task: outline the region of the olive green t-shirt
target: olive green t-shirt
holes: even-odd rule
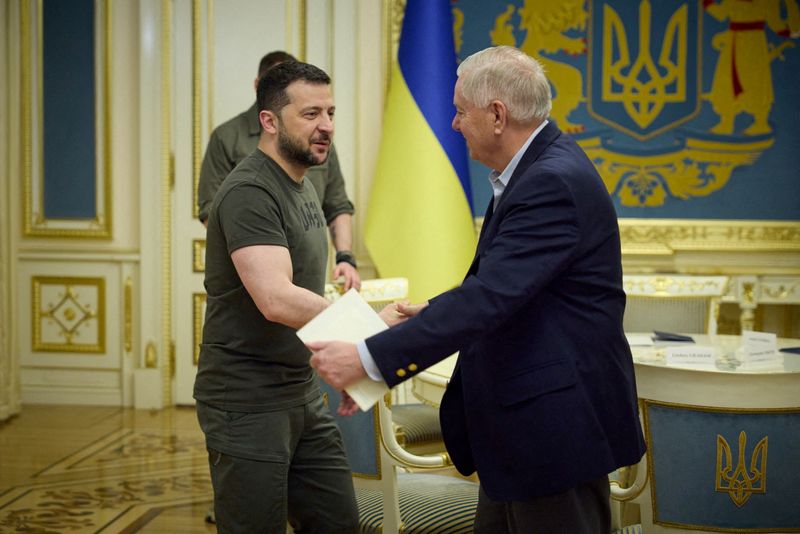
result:
[[[258,309],[238,275],[230,255],[239,248],[257,245],[275,245],[287,247],[291,257],[294,284],[323,295],[327,255],[326,225],[316,192],[306,178],[299,183],[292,180],[277,163],[257,148],[237,166],[223,183],[212,204],[207,232],[205,282],[207,294],[206,314],[194,393],[194,398],[224,410],[244,412],[270,411],[301,405],[319,393],[309,363],[310,352],[297,337],[295,329],[266,319]]]

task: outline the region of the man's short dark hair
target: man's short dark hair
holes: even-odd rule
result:
[[[331,81],[329,76],[322,70],[313,65],[296,61],[290,61],[281,63],[267,71],[259,80],[257,88],[257,99],[259,110],[267,110],[277,113],[290,102],[286,89],[292,82],[303,81],[313,84],[320,84],[329,85]]]
[[[268,53],[261,58],[258,69],[258,78],[262,77],[267,70],[278,64],[291,61],[297,61],[295,57],[285,51],[277,50]]]

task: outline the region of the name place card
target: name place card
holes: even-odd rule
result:
[[[673,365],[677,366],[707,369],[711,369],[715,368],[715,351],[713,347],[709,346],[704,346],[693,345],[689,346],[674,346],[666,347],[666,364],[669,366]]]
[[[742,348],[741,353],[742,365],[746,367],[753,366],[772,365],[783,363],[783,357],[777,352],[777,338],[776,334],[772,333],[749,331],[742,332]]]

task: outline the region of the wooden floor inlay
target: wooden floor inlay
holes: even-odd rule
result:
[[[47,418],[41,411],[47,407],[34,406],[25,408],[20,416],[0,426],[0,533],[123,532],[213,532],[215,528],[202,522],[212,494],[204,442],[192,409],[181,408],[150,412],[119,410],[111,416],[97,417],[93,424],[86,424],[85,413],[106,408],[74,407],[74,425],[64,420],[54,421],[46,432]],[[73,445],[72,450],[66,450],[65,442]],[[58,409],[62,416],[67,415],[63,409]]]

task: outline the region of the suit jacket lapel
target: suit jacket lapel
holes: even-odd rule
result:
[[[551,144],[561,135],[560,131],[551,120],[533,140],[531,144],[523,155],[509,181],[509,182],[497,203],[497,209],[506,197],[508,197],[510,192],[516,184],[518,176],[523,173],[534,163],[550,144]],[[468,271],[469,275],[476,266],[476,262],[479,256],[482,252],[489,244],[491,240],[488,231],[493,214],[496,208],[493,197],[489,202],[484,218],[475,255]]]
[[[490,200],[483,219],[475,254],[467,272],[468,276],[473,270],[476,264],[476,261],[480,253],[484,247],[483,243],[485,235],[494,211],[494,199],[493,196]]]
[[[489,222],[493,214],[494,208],[494,198],[492,197],[489,202],[489,204],[485,213],[479,236],[478,243],[482,240]]]
[[[561,134],[560,130],[555,125],[551,120],[533,140],[519,162],[506,187],[498,203],[498,208],[503,199],[508,197],[510,192],[516,184],[518,176],[523,173],[536,161],[549,145],[553,143]]]

